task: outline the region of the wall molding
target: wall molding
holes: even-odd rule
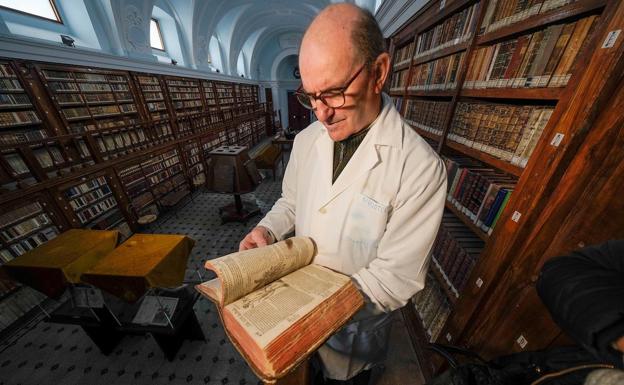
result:
[[[158,62],[117,56],[86,48],[77,48],[67,47],[61,44],[52,44],[34,39],[21,37],[17,38],[0,34],[0,56],[8,58],[47,62],[128,71],[157,73],[164,75],[179,76],[235,82],[249,84],[258,84],[258,82],[250,79],[196,70],[184,67],[162,64]]]

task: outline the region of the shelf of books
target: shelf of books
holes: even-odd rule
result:
[[[45,65],[37,65],[37,71],[51,99],[55,104],[70,133],[82,133],[88,131],[126,127],[140,121],[134,97],[130,88],[128,74],[124,72],[107,71],[88,68],[69,68],[65,66]]]
[[[62,218],[57,214],[45,197],[37,195],[32,197],[28,201],[16,202],[4,206],[0,215],[0,266],[46,242],[54,238],[61,232],[67,229]],[[0,275],[0,333],[26,314],[44,300],[45,296],[31,289],[20,285],[9,279],[3,279]]]
[[[231,110],[234,106],[235,101],[234,94],[234,89],[233,84],[229,83],[219,82],[214,82],[215,85],[215,89],[221,112],[222,111]]]
[[[169,117],[163,91],[158,77],[156,76],[143,74],[145,75],[136,75],[136,79],[137,81],[149,114],[152,121],[157,121],[165,119]]]
[[[187,143],[182,144],[182,150],[184,154],[184,160],[186,164],[186,168],[188,171],[188,175],[191,182],[194,187],[200,187],[206,182],[205,165],[203,154],[201,151],[200,144],[195,141],[190,141]]]
[[[219,121],[219,114],[217,114],[219,108],[218,99],[214,82],[206,80],[202,80],[201,82],[205,100],[206,102],[206,110],[213,113],[211,117],[212,122],[215,123]]]
[[[22,84],[9,62],[0,60],[0,145],[5,144],[15,144],[45,138],[49,135],[43,124],[40,116],[36,109],[31,102],[30,97],[24,89]]]
[[[57,199],[62,203],[62,208],[70,220],[71,227],[80,228],[87,228],[99,230],[103,230],[125,228],[126,224],[124,215],[119,206],[119,199],[111,188],[111,178],[105,173],[98,173],[83,177],[58,187]]]
[[[529,177],[524,171],[543,137],[573,76],[577,59],[586,53],[589,40],[602,18],[600,14],[608,2],[601,0],[550,0],[529,2],[517,0],[456,1],[451,3],[433,0],[406,27],[396,35],[391,78],[388,83],[393,102],[409,124],[440,153],[446,165],[448,177],[448,193],[443,221],[434,247],[427,287],[413,299],[416,326],[423,329],[430,341],[455,342],[440,334],[448,320],[453,320],[454,304],[464,299],[463,292],[471,273],[480,263],[495,264],[484,252],[495,248],[491,244],[504,213],[510,205],[512,195],[523,194],[515,186],[525,186],[521,181]]]
[[[182,119],[181,118],[204,110],[202,94],[200,87],[200,80],[194,79],[171,77],[165,77],[165,82],[175,113],[176,119],[178,123],[178,134],[183,135],[192,133],[191,121]]]

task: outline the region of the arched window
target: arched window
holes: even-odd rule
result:
[[[164,51],[164,45],[159,23],[156,19],[152,18],[150,21],[150,44],[152,48]]]
[[[43,18],[57,22],[62,23],[62,22],[53,0],[30,0],[26,1],[22,0],[0,0],[0,6],[6,8],[23,13]]]

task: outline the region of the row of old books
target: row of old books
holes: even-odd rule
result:
[[[416,91],[421,90],[445,90],[457,88],[457,77],[465,56],[463,51],[456,54],[447,56],[436,60],[413,67],[410,83],[408,89]]]
[[[469,39],[471,35],[478,18],[478,11],[481,3],[477,3],[446,19],[440,24],[420,34],[417,39],[414,58],[418,58],[438,51],[451,46],[465,42]]]
[[[514,88],[537,87],[561,87],[566,85],[571,75],[571,70],[577,56],[586,42],[598,17],[593,15],[573,22],[552,25],[544,29],[492,45],[478,48],[473,54],[464,84],[464,88]]]
[[[518,22],[537,14],[544,13],[571,3],[576,0],[494,0],[489,2],[481,27],[480,33],[487,33]]]
[[[64,161],[64,157],[60,150],[57,146],[48,144],[47,146],[33,149],[33,153],[39,163],[43,169],[47,169],[55,165],[61,165]]]
[[[404,117],[412,126],[437,135],[442,135],[445,121],[450,111],[451,103],[447,101],[432,101],[417,99],[410,99],[405,102],[405,110]]]
[[[6,90],[7,91],[21,91],[23,90],[20,83],[17,79],[13,78],[0,78],[0,91]]]
[[[406,69],[404,70],[398,71],[393,74],[391,81],[390,87],[390,91],[403,91],[407,81],[409,71],[410,70]]]
[[[32,141],[36,141],[42,139],[49,137],[48,136],[46,131],[42,129],[24,129],[20,130],[15,130],[4,132],[0,136],[0,145],[12,145],[25,142]]]
[[[16,224],[3,228],[0,233],[4,242],[9,243],[14,241],[26,235],[34,235],[35,231],[53,225],[49,217],[46,213],[40,213]],[[47,234],[43,234],[44,238]]]
[[[12,69],[8,64],[9,63],[0,63],[0,76],[4,77],[11,78],[15,77],[15,74]]]
[[[396,67],[404,64],[409,63],[413,56],[413,52],[415,44],[414,40],[400,48],[395,51],[393,61],[393,66]]]
[[[484,247],[485,243],[458,218],[454,214],[447,210],[444,211],[441,225],[432,250],[432,269],[437,269],[455,296],[459,297],[469,278],[470,274],[478,259]]]
[[[39,304],[45,299],[44,295],[34,290],[27,287],[22,287],[18,290],[14,291],[10,298],[2,300],[0,300],[0,329],[4,329],[10,326]]]
[[[468,102],[461,102],[457,105],[450,130],[447,139],[476,149],[521,167],[525,167],[539,139],[553,112],[553,107],[528,105],[523,106],[504,104]]]
[[[117,203],[114,197],[111,196],[88,207],[79,212],[76,212],[76,214],[80,220],[83,225],[93,221],[95,219],[110,211],[114,208],[117,207]]]
[[[107,185],[106,176],[101,176],[96,178],[92,179],[80,184],[69,188],[65,190],[65,197],[70,200],[76,197],[86,193],[100,188],[103,186]]]
[[[485,233],[491,234],[498,220],[509,200],[517,182],[515,178],[493,168],[486,166],[471,158],[458,156],[450,157],[445,156],[444,160],[447,168],[448,184],[447,200],[468,218]]]
[[[11,243],[8,244],[8,250],[15,256],[19,256],[56,237],[59,233],[57,227],[50,222],[48,217],[48,221],[40,227],[35,228],[29,232],[24,233],[17,238],[11,240]]]
[[[82,208],[96,201],[113,194],[110,188],[106,183],[100,187],[87,193],[70,200],[70,204],[73,210],[77,210]]]
[[[427,334],[431,343],[436,340],[452,310],[452,305],[445,293],[436,279],[430,272],[426,277],[425,287],[412,298],[412,302],[417,312],[422,324],[423,328]]]
[[[0,112],[0,127],[4,127],[19,124],[37,124],[41,122],[38,116],[35,111],[25,110],[27,111],[5,112]]]
[[[15,93],[17,94],[0,94],[0,106],[9,106],[11,105],[16,106],[31,105],[29,97],[25,94]]]

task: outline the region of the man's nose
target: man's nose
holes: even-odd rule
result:
[[[322,101],[318,100],[317,100],[315,104],[315,112],[316,116],[319,121],[323,122],[329,119],[334,113],[334,109],[327,106]]]

